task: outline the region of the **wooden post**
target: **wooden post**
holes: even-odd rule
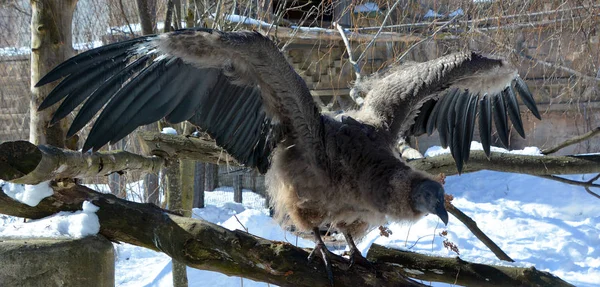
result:
[[[180,178],[181,188],[180,192],[181,200],[181,209],[183,216],[191,217],[191,213],[193,205],[194,191],[194,181],[195,165],[192,160],[180,160]]]
[[[218,164],[208,163],[205,169],[205,191],[213,191],[218,185]]]
[[[185,198],[188,197],[184,194],[184,190],[191,193],[191,189],[187,187],[183,188],[184,184],[189,186],[189,180],[182,178],[190,174],[186,171],[187,167],[186,160],[181,160],[177,159],[172,162],[170,166],[165,169],[165,173],[167,182],[167,199],[168,209],[170,210],[188,217],[191,215],[191,206],[188,211],[184,206]],[[176,287],[187,287],[188,285],[186,265],[175,260],[172,260],[173,286]]]
[[[39,105],[56,85],[57,83],[50,84],[39,88],[34,87],[36,83],[54,67],[74,55],[74,51],[72,47],[72,17],[78,0],[32,0],[31,35],[31,90],[32,94],[30,99],[30,133],[29,140],[35,144],[48,144],[58,147],[64,147],[67,127],[67,121],[63,120],[56,124],[49,127],[50,120],[58,105],[49,108],[41,112],[36,111]],[[67,148],[76,149],[76,142]]]
[[[234,175],[233,187],[234,189],[234,202],[241,203],[242,203],[242,193],[243,183],[242,185],[243,179],[243,174],[239,173],[241,174],[238,174]]]
[[[113,173],[108,176],[108,183],[111,193],[122,198],[126,198],[126,185],[125,180],[122,176],[122,173]],[[125,145],[123,139],[114,145],[108,147],[111,149],[114,150],[123,150]]]
[[[160,205],[160,199],[159,194],[160,196],[160,191],[158,181],[158,173],[147,173],[144,177],[144,185],[145,199],[147,203],[152,203],[156,205]]]
[[[195,163],[194,186],[194,197],[193,208],[203,208],[205,205],[204,198],[205,176],[205,163],[197,161]]]

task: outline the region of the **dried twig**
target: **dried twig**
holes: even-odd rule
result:
[[[394,65],[400,62],[409,52],[417,46],[424,42],[433,38],[437,33],[443,29],[448,25],[454,22],[454,20],[460,15],[456,15],[449,21],[435,30],[432,34],[415,43],[410,47],[399,57],[394,61]]]
[[[380,35],[384,27],[384,26],[388,19],[392,11],[395,11],[396,6],[402,1],[398,0],[388,9],[388,11],[385,16],[379,29],[376,33],[372,40],[370,41],[359,56],[355,62],[360,63],[365,56],[370,47],[375,43],[375,39]]]
[[[593,193],[587,185],[585,188],[585,189],[589,194],[599,199],[600,199],[600,195],[594,192]]]
[[[600,188],[600,184],[595,184],[594,182],[600,178],[600,174],[599,174],[587,181],[576,181],[553,175],[540,175],[539,177],[556,181],[572,185],[583,186],[588,193],[593,196],[599,199],[600,199],[600,195],[590,190],[591,187],[598,188]]]
[[[553,147],[546,149],[542,150],[541,153],[545,155],[551,154],[556,152],[563,148],[567,147],[574,144],[587,140],[599,134],[600,134],[600,127],[596,127],[596,128],[591,130],[588,132],[584,134],[573,137]]]
[[[478,227],[476,222],[471,218],[461,211],[448,201],[446,201],[446,207],[447,211],[460,221],[487,247],[495,254],[498,259],[511,262],[515,261],[512,259],[503,251]]]

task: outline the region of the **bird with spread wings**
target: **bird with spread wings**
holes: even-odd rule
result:
[[[509,118],[518,134],[525,136],[516,95],[518,93],[526,107],[539,119],[539,114],[530,91],[514,69],[502,60],[488,58],[475,53],[457,53],[426,62],[400,66],[379,77],[367,94],[365,104],[358,110],[333,117],[320,113],[305,82],[293,69],[273,42],[258,32],[222,32],[201,27],[157,35],[146,36],[97,48],[78,55],[57,66],[37,83],[38,87],[63,78],[40,106],[40,111],[62,101],[51,120],[54,124],[83,103],[68,131],[68,136],[75,135],[100,111],[83,146],[84,151],[99,149],[108,143],[114,143],[134,131],[137,127],[155,122],[163,118],[172,123],[188,121],[210,134],[218,144],[240,163],[266,174],[268,190],[278,218],[290,221],[301,230],[314,232],[316,245],[309,259],[316,255],[322,256],[331,279],[330,254],[320,236],[318,227],[328,224],[343,233],[350,248],[350,262],[367,263],[356,247],[353,238],[360,238],[369,230],[388,221],[415,221],[427,214],[435,214],[446,224],[448,220],[442,185],[428,174],[412,168],[400,158],[395,147],[398,138],[438,131],[443,147],[449,146],[459,171],[469,158],[470,146],[476,122],[485,152],[489,155],[493,120],[500,142],[508,144]]]

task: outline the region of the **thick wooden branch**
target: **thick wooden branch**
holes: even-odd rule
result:
[[[66,178],[79,178],[92,177],[100,175],[106,175],[116,172],[135,170],[141,170],[151,172],[157,172],[165,163],[164,159],[157,157],[147,157],[123,151],[84,153],[42,145],[38,146],[26,141],[15,141],[0,144],[0,179],[16,183],[31,184],[37,184],[43,181]]]
[[[532,267],[528,268],[497,266],[473,263],[465,261],[459,258],[434,257],[412,252],[387,248],[379,245],[373,244],[368,253],[367,258],[381,265],[394,266],[401,266],[398,271],[408,276],[427,281],[433,281],[466,286],[479,286],[484,287],[491,286],[574,286],[547,272],[540,271]]]
[[[83,201],[88,200],[100,208],[97,213],[101,226],[100,233],[113,241],[120,241],[163,252],[180,262],[192,267],[284,286],[325,286],[329,284],[322,261],[307,262],[308,251],[284,242],[270,241],[238,230],[232,231],[208,222],[174,215],[154,205],[130,202],[108,194],[99,193],[85,187],[70,183],[59,183],[53,186],[55,193],[35,207],[22,204],[0,192],[0,213],[29,218],[40,218],[62,211],[74,211],[80,209]],[[571,286],[565,282],[545,272],[539,272],[532,268],[512,268],[472,264],[458,259],[433,257],[391,249],[373,245],[367,258],[375,262],[376,273],[359,265],[347,271],[347,262],[338,258],[332,258],[335,286],[424,286],[405,277],[407,276],[429,281],[456,282],[463,285],[474,286],[506,285],[513,286],[532,286],[536,284],[558,286]]]
[[[84,153],[66,150],[44,145],[37,146],[25,141],[7,142],[0,145],[0,179],[25,184],[36,184],[43,181],[64,178],[84,178],[124,171],[137,170],[156,172],[166,164],[165,158],[175,157],[181,159],[191,159],[210,163],[227,164],[234,166],[240,166],[233,158],[215,144],[213,140],[206,136],[198,138],[146,132],[140,133],[145,151],[150,154],[158,155],[159,157],[142,156],[123,151]],[[465,173],[487,169],[492,170],[537,175],[594,173],[600,171],[600,155],[546,156],[531,156],[492,152],[489,160],[482,151],[472,151],[470,159],[464,169]],[[442,173],[452,175],[457,173],[454,161],[450,154],[433,157],[413,160],[408,163],[416,168],[434,174]]]
[[[579,174],[600,172],[600,155],[582,155],[560,156],[535,156],[493,152],[488,159],[483,151],[471,151],[470,159],[463,169],[463,173],[467,173],[482,170],[490,170],[534,175],[569,174]],[[438,156],[410,161],[409,164],[415,168],[434,174],[444,173],[446,175],[452,175],[457,174],[456,165],[450,153]]]
[[[576,174],[600,172],[600,155],[545,156],[534,156],[492,152],[489,160],[482,151],[471,151],[470,159],[463,169],[464,174],[481,170],[490,170],[537,175],[564,174]],[[213,140],[206,136],[198,138],[176,135],[149,133],[144,132],[139,134],[145,143],[145,150],[152,154],[164,156],[172,156],[184,159],[191,159],[211,163],[226,163],[235,166],[239,166],[233,158],[215,144]],[[410,165],[418,169],[434,174],[444,173],[446,175],[458,174],[455,163],[450,153],[439,156],[409,161]]]
[[[151,154],[167,158],[174,157],[181,159],[188,159],[200,161],[208,163],[225,164],[236,166],[240,166],[233,157],[228,154],[221,148],[216,145],[215,141],[208,136],[204,135],[197,137],[178,135],[165,134],[152,132],[137,132],[142,144],[142,148],[145,154]]]

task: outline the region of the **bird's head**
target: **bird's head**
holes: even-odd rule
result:
[[[386,214],[393,220],[403,221],[404,220],[412,221],[417,220],[427,214],[436,214],[446,225],[448,222],[448,213],[445,207],[444,189],[442,185],[426,173],[406,167],[403,167],[396,170],[389,183],[390,193],[390,197],[384,199],[387,206],[387,210]]]
[[[448,220],[448,213],[445,207],[444,189],[439,182],[429,179],[425,179],[421,181],[414,183],[412,187],[411,198],[411,206],[413,210],[425,214],[436,214],[447,226]]]

